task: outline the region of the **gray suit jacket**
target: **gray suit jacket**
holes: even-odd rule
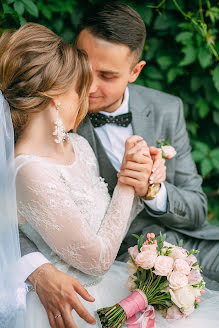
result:
[[[127,235],[128,238],[132,233],[140,233],[146,231],[158,233],[163,227],[167,227],[171,230],[177,231],[195,238],[213,240],[219,240],[219,229],[206,223],[207,207],[206,197],[201,188],[202,179],[198,174],[194,163],[191,156],[191,150],[185,124],[182,101],[178,98],[155,90],[136,85],[129,85],[129,109],[132,113],[133,117],[132,123],[134,134],[142,136],[149,146],[157,146],[157,140],[163,137],[167,140],[169,139],[172,146],[176,148],[177,154],[173,159],[166,161],[167,171],[167,178],[165,184],[168,196],[167,203],[167,212],[163,213],[155,212],[146,206],[144,210],[137,217],[132,224]],[[94,151],[98,159],[100,170],[100,174],[108,184],[109,192],[112,193],[117,182],[116,172],[105,152],[101,142],[96,134],[88,116],[87,116],[79,127],[77,133],[81,135],[87,139]],[[22,254],[23,256],[31,251],[37,251],[24,235],[20,237]]]

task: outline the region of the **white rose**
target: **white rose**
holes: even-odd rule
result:
[[[180,272],[174,271],[170,273],[167,278],[169,282],[169,287],[175,290],[186,286],[187,284],[188,286],[188,279],[186,275]]]
[[[127,270],[130,276],[134,276],[133,275],[137,270],[137,266],[132,262],[134,261],[130,260],[127,262]]]
[[[185,316],[189,316],[194,310],[195,309],[193,304],[192,306],[191,304],[191,306],[183,308],[183,313]]]
[[[170,257],[161,255],[159,256],[158,256],[155,262],[154,268],[156,269],[153,271],[156,275],[165,276],[166,276],[172,271],[173,267],[173,259]]]
[[[194,306],[195,298],[193,291],[191,286],[187,286],[174,290],[170,289],[170,293],[172,302],[175,304],[180,308],[186,309],[190,307]]]
[[[157,245],[155,244],[143,244],[143,246],[141,248],[141,252],[146,251],[151,251],[155,252],[157,248]]]
[[[135,290],[137,286],[136,285],[133,278],[131,277],[129,277],[127,281],[126,285],[129,291],[131,292]]]
[[[183,273],[183,274],[188,275],[190,272],[190,267],[189,265],[185,260],[181,259],[176,259],[173,266],[173,270],[176,271]]]
[[[173,258],[174,260],[179,259],[184,259],[184,261],[187,257],[187,253],[186,250],[181,247],[177,246],[176,246],[172,249],[171,250],[171,251],[169,255],[168,256]]]
[[[163,155],[165,158],[169,159],[173,158],[176,154],[176,152],[174,148],[174,147],[167,145],[162,147],[161,147]]]
[[[155,261],[157,257],[157,253],[155,249],[154,251],[152,250],[148,249],[138,254],[135,260],[136,265],[142,267],[144,269],[151,269],[154,265]]]

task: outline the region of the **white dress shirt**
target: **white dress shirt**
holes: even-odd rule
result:
[[[126,127],[118,126],[114,124],[106,124],[102,126],[95,128],[95,130],[102,143],[109,158],[112,164],[117,171],[119,172],[122,161],[124,155],[125,143],[127,138],[133,135],[132,125],[130,124]],[[35,252],[24,256],[21,258],[24,275],[26,277],[34,271],[43,264],[50,262],[39,252]],[[151,200],[144,200],[148,207],[155,211],[166,212],[167,200],[167,194],[166,189],[164,184],[162,182],[160,190],[155,199]],[[106,115],[110,115],[115,116],[127,113],[128,112],[129,94],[128,86],[125,91],[124,97],[123,101],[121,105],[115,112],[111,113],[103,112],[99,112]]]

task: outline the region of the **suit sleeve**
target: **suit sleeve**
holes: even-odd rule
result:
[[[177,152],[175,159],[175,169],[173,181],[170,182],[166,181],[165,185],[167,192],[167,209],[166,213],[156,212],[145,206],[147,212],[151,217],[159,218],[164,225],[171,228],[182,228],[192,230],[200,227],[205,222],[207,213],[207,199],[201,188],[202,178],[198,175],[196,167],[191,155],[191,149],[185,123],[182,101],[178,97],[178,116],[175,125],[175,129],[171,143],[175,148]]]

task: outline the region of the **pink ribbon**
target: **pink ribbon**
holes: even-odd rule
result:
[[[153,306],[149,305],[148,304],[147,298],[146,296],[141,290],[137,289],[129,296],[118,303],[124,310],[127,316],[127,320],[126,323],[128,328],[155,328],[155,315]],[[143,314],[137,320],[136,314],[139,312],[143,312]]]

